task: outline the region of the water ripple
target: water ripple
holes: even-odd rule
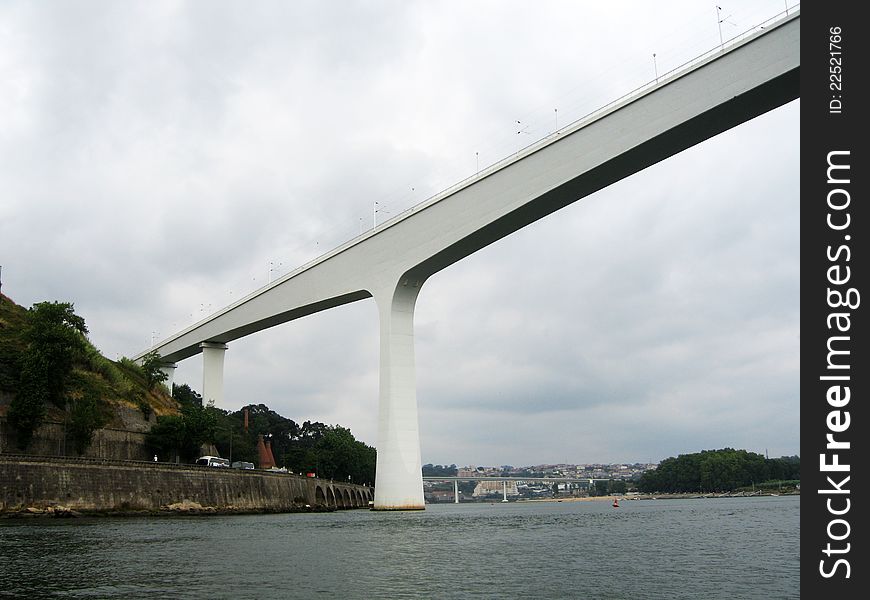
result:
[[[265,596],[287,598],[497,598],[516,595],[531,598],[655,598],[758,599],[799,597],[799,497],[626,501],[616,511],[605,502],[432,505],[422,512],[390,513],[363,511],[306,514],[154,518],[1,521],[0,530],[0,597],[105,598],[252,598]]]

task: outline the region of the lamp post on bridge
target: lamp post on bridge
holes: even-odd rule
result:
[[[374,201],[373,208],[373,229],[377,228],[377,213],[390,213],[387,211],[382,207],[379,208],[380,204],[378,201]]]

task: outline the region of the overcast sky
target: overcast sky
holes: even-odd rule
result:
[[[92,341],[111,359],[135,354],[372,226],[374,202],[379,202],[379,222],[718,44],[720,31],[727,40],[795,2],[746,0],[719,5],[693,0],[643,3],[559,1],[179,2],[11,2],[0,3],[0,258],[3,293],[24,307],[43,300],[71,301],[90,328]],[[423,463],[471,465],[658,461],[669,456],[729,446],[777,456],[799,453],[799,101],[795,101],[664,161],[537,222],[432,277],[423,288],[416,311],[416,352]],[[349,426],[358,439],[377,444],[378,329],[375,302],[370,299],[289,323],[229,344],[225,368],[226,409],[261,402],[289,418]],[[175,380],[202,391],[201,356],[180,363]]]

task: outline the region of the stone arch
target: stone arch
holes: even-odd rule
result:
[[[327,505],[327,500],[326,496],[322,487],[318,485],[315,492],[315,504],[320,505]]]
[[[333,488],[329,487],[327,490],[327,505],[333,507],[337,506],[335,493]]]

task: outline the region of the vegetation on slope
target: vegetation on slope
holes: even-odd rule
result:
[[[40,425],[47,420],[63,421],[77,451],[82,454],[90,444],[96,430],[112,423],[118,405],[139,409],[146,419],[153,413],[157,421],[148,434],[145,445],[162,460],[191,462],[199,456],[203,446],[214,445],[220,454],[229,458],[258,464],[257,442],[261,435],[270,441],[273,455],[278,464],[294,472],[313,472],[322,477],[365,483],[373,483],[376,457],[375,449],[355,439],[348,428],[307,421],[300,425],[261,404],[251,404],[235,412],[228,412],[203,403],[201,396],[186,385],[174,386],[171,397],[162,384],[166,379],[156,354],[145,355],[142,366],[125,357],[116,362],[106,358],[88,341],[85,320],[75,314],[72,303],[41,302],[26,310],[0,294],[0,396],[12,397],[6,408],[0,401],[0,416],[5,413],[15,431],[19,448],[25,452]],[[244,427],[245,412],[248,416],[248,428]]]
[[[729,448],[718,450],[710,450],[668,458],[661,462],[657,469],[645,472],[638,483],[638,490],[646,492],[677,493],[682,492],[701,493],[708,492],[727,492],[772,481],[791,481],[800,479],[800,460],[797,456],[768,459],[760,454]]]
[[[26,451],[39,427],[47,420],[63,420],[77,452],[82,454],[90,444],[96,430],[111,423],[115,418],[113,407],[121,404],[142,410],[144,416],[177,412],[177,405],[163,388],[150,381],[147,371],[126,358],[116,362],[103,357],[87,338],[88,329],[83,318],[75,314],[73,304],[62,302],[40,302],[25,310],[4,296],[0,296],[0,393],[11,399],[4,411],[16,435],[17,448]]]
[[[219,454],[232,460],[249,462],[259,465],[258,442],[261,436],[269,442],[277,465],[296,473],[314,473],[320,477],[359,483],[374,483],[376,456],[375,449],[355,439],[350,430],[340,426],[307,421],[300,425],[291,419],[284,417],[263,404],[250,404],[237,411],[225,411],[203,403],[200,395],[185,384],[173,387],[173,396],[181,405],[180,414],[161,417],[149,433],[147,443],[161,460],[194,460],[202,444],[214,444]],[[245,429],[245,412],[248,424]]]

